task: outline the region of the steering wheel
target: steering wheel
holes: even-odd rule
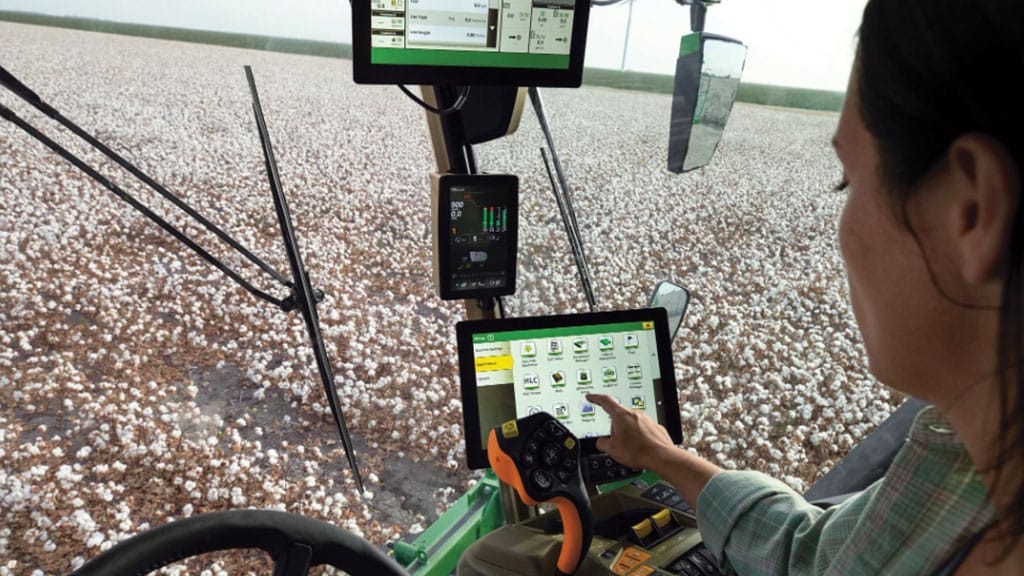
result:
[[[406,572],[393,560],[364,540],[332,524],[300,515],[270,510],[235,510],[203,514],[169,523],[122,541],[75,571],[71,576],[141,575],[186,558],[210,552],[238,548],[258,548],[268,553],[274,561],[274,576],[304,576],[311,567],[326,564],[354,575],[365,574],[395,576],[406,576]]]

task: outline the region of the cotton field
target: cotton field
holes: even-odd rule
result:
[[[242,65],[252,65],[311,281],[326,294],[319,316],[368,493],[359,495],[326,402],[301,317],[257,300],[109,192],[9,123],[0,128],[0,574],[63,574],[132,534],[174,519],[210,511],[250,507],[280,509],[328,520],[380,545],[423,529],[477,478],[465,467],[454,326],[463,316],[462,304],[441,302],[431,287],[428,177],[435,168],[422,111],[396,88],[353,85],[350,62],[0,23],[0,63],[70,118],[130,159],[280,271],[288,275]],[[737,105],[712,166],[680,177],[665,171],[670,96],[587,87],[542,91],[557,147],[565,166],[602,310],[644,306],[655,282],[668,277],[688,286],[695,296],[674,347],[686,446],[726,467],[762,469],[802,491],[887,416],[900,399],[870,377],[849,304],[835,228],[845,196],[832,190],[841,173],[828,145],[837,115]],[[587,310],[539,150],[544,142],[532,110],[526,110],[518,134],[476,149],[482,170],[521,176],[520,290],[504,304],[516,316]],[[284,298],[287,291],[106,159],[6,90],[0,101],[177,225],[263,290]],[[212,557],[203,573],[245,573],[231,557]]]

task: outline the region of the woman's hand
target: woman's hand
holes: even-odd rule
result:
[[[711,478],[722,470],[717,466],[675,446],[666,430],[642,412],[630,410],[622,406],[612,397],[601,394],[587,394],[587,400],[600,406],[611,416],[612,422],[610,436],[597,438],[597,449],[606,453],[623,465],[651,470],[664,480],[672,484],[687,502],[696,510],[700,492]]]
[[[625,466],[651,469],[658,462],[664,459],[666,450],[675,450],[674,444],[666,430],[641,411],[630,410],[622,406],[612,397],[602,394],[586,394],[587,400],[599,405],[612,419],[610,436],[597,438],[597,449],[607,454]]]

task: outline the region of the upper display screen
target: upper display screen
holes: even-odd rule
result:
[[[589,2],[572,0],[371,0],[353,3],[355,81],[362,83],[485,85],[577,86],[581,79]]]

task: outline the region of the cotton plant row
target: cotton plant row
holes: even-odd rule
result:
[[[312,283],[328,295],[320,307],[321,326],[368,494],[358,494],[319,379],[301,318],[253,298],[114,197],[5,122],[0,129],[0,463],[0,574],[63,574],[124,538],[167,521],[210,511],[250,507],[279,509],[325,519],[381,545],[424,527],[478,477],[466,469],[453,325],[464,316],[460,304],[439,301],[431,286],[427,174],[435,168],[421,111],[394,88],[354,86],[347,61],[173,43],[0,23],[3,63],[50,102],[170,187],[280,271],[288,275],[241,67],[252,63]],[[868,375],[847,295],[834,229],[844,197],[829,191],[840,174],[827,145],[836,116],[737,105],[712,166],[680,177],[663,170],[670,97],[584,87],[543,92],[587,251],[599,310],[644,306],[654,282],[668,277],[688,286],[695,297],[673,347],[686,447],[728,467],[761,469],[804,489],[887,416],[899,400]],[[587,310],[538,148],[544,142],[531,111],[525,111],[519,134],[477,148],[482,169],[521,176],[520,291],[503,302],[513,316]],[[283,298],[287,291],[33,110],[3,92],[0,101],[67,143],[263,289]],[[411,506],[391,476],[402,462],[432,481],[433,511]],[[199,568],[210,574],[260,571],[217,558]],[[46,48],[56,41],[70,47],[63,57]]]

